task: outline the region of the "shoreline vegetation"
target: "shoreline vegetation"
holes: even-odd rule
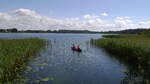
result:
[[[101,33],[96,31],[82,30],[19,30],[15,28],[11,28],[13,29],[0,29],[0,33],[81,33],[85,34],[90,33],[90,34]]]
[[[26,65],[28,61],[31,58],[35,55],[36,55],[39,50],[44,46],[45,42],[44,40],[37,38],[25,38],[21,39],[0,39],[0,84],[13,84],[11,83],[15,81],[14,80],[16,77],[17,79],[20,73],[21,75],[21,71],[25,69],[26,67]]]
[[[144,30],[144,28],[130,29],[123,30],[117,31],[96,31],[82,30],[67,30],[63,29],[57,30],[19,30],[16,28],[11,28],[7,29],[0,29],[0,33],[74,33],[79,34],[77,33],[88,34],[135,34],[148,30],[150,30],[150,28],[145,28]]]
[[[105,38],[99,39],[91,40],[91,43],[99,47],[103,48],[107,51],[113,55],[113,57],[117,58],[121,60],[121,62],[124,61],[129,67],[131,71],[127,72],[124,72],[129,76],[123,81],[126,82],[122,84],[149,84],[150,82],[150,31],[144,31],[146,32],[142,32],[139,34],[128,34],[110,35],[106,35],[102,36]],[[134,74],[134,76],[130,76]],[[141,77],[142,75],[142,79]]]

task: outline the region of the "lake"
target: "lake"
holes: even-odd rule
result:
[[[43,84],[120,84],[121,82],[126,76],[123,72],[127,69],[125,65],[118,60],[114,58],[104,50],[90,44],[90,39],[93,38],[93,39],[102,38],[102,34],[58,34],[52,33],[54,34],[42,33],[0,33],[0,38],[19,38],[34,37],[38,37],[47,40],[47,44],[43,50],[42,49],[36,57],[28,62],[28,64],[27,68],[23,73],[21,77],[25,82],[27,84],[34,84],[38,83]],[[72,44],[79,45],[80,45],[83,51],[81,53],[75,52],[74,53],[71,49]]]

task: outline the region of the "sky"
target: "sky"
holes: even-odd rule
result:
[[[150,10],[149,12],[150,4],[149,6],[150,0],[0,0],[0,28],[10,28],[14,27],[23,30],[33,29],[36,30],[42,29],[43,30],[55,30],[64,29],[75,30],[73,29],[80,30],[78,29],[85,30],[100,31],[121,30],[126,29],[145,28],[149,28],[150,26]]]

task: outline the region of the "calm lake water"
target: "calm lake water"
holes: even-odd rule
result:
[[[91,38],[95,39],[98,38],[102,38],[102,34],[53,34],[31,33],[18,33],[14,34],[8,33],[3,33],[5,34],[0,34],[0,38],[19,38],[34,37],[38,37],[44,39],[48,41],[48,44],[45,49],[40,52],[38,56],[37,56],[33,59],[29,61],[27,68],[24,72],[22,76],[22,77],[25,81],[26,84],[34,84],[38,83],[43,84],[120,84],[123,79],[124,79],[125,75],[123,71],[126,70],[126,66],[118,61],[117,59],[113,58],[106,52],[102,49],[92,45],[89,43]],[[81,45],[80,46],[83,50],[84,51],[80,53],[76,52],[73,52],[70,47],[73,44]]]

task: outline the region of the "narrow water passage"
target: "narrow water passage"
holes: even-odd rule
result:
[[[91,38],[95,39],[96,38],[101,38],[101,34],[28,34],[24,35],[20,34],[15,34],[14,36],[12,35],[8,38],[13,38],[14,37],[18,38],[31,37],[37,37],[48,40],[48,44],[44,50],[42,50],[40,54],[35,58],[28,63],[27,70],[24,72],[23,77],[25,81],[26,84],[76,84],[120,84],[121,80],[125,77],[124,73],[122,72],[125,68],[126,69],[124,65],[119,63],[116,59],[112,58],[111,57],[108,53],[101,49],[94,46],[89,43]],[[75,52],[74,53],[71,49],[72,44],[80,45],[83,51],[81,53]]]

